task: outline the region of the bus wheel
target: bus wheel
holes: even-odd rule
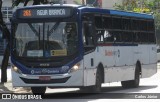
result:
[[[32,93],[35,95],[44,95],[46,90],[46,87],[31,87]]]
[[[121,83],[123,88],[137,88],[139,86],[140,78],[140,69],[137,65],[135,72],[135,76],[134,80],[126,81],[122,81]]]
[[[100,68],[97,69],[96,78],[96,84],[95,85],[91,87],[92,92],[97,93],[101,92],[101,88],[102,80],[102,70],[101,72]]]

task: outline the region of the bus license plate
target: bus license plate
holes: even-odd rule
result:
[[[39,80],[43,81],[47,81],[51,80],[51,77],[49,76],[39,76]]]

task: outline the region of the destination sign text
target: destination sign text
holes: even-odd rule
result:
[[[20,18],[46,18],[61,17],[70,17],[72,13],[72,9],[70,8],[31,8],[27,9],[20,9],[17,11],[18,13],[17,17]]]

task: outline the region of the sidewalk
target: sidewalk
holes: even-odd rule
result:
[[[7,68],[7,78],[8,82],[6,83],[1,83],[1,69],[0,72],[0,93],[12,93],[11,89],[9,89],[10,87],[8,86],[11,86],[11,79],[12,81],[11,72],[11,68]]]
[[[11,72],[11,68],[8,68],[7,71],[7,83],[1,83],[1,74],[0,75],[0,93],[31,93],[31,89],[29,88],[17,87],[19,88],[13,88],[12,83],[11,79],[12,80]],[[1,69],[0,72],[1,73]]]
[[[0,83],[0,93],[31,93],[31,89],[26,87],[26,88],[21,87],[15,88],[13,88],[11,81],[7,81],[9,82],[2,84],[4,83]]]
[[[8,88],[11,88],[10,84],[11,86],[11,82],[6,82],[8,83],[0,83],[0,93],[12,93],[14,92],[10,89]]]

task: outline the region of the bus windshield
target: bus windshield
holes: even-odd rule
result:
[[[15,50],[14,52],[15,52],[18,57],[40,57],[45,58],[52,57],[57,56],[55,57],[62,56],[69,56],[75,54],[77,51],[78,34],[77,33],[77,24],[74,22],[47,22],[43,23],[19,23],[14,26],[15,27],[14,34],[14,42],[13,46]]]

